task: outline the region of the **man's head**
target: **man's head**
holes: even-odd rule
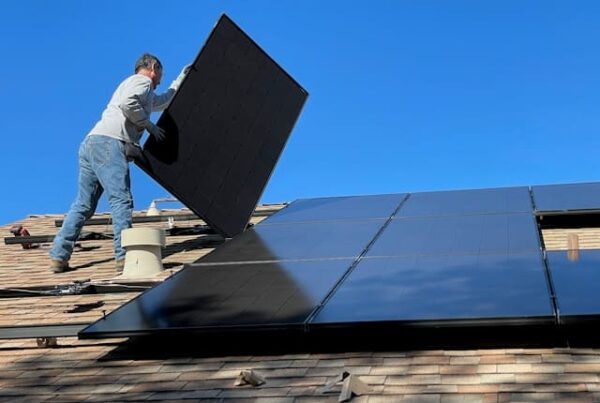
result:
[[[159,85],[162,78],[163,72],[162,64],[159,59],[155,56],[148,53],[144,53],[136,62],[135,67],[135,73],[144,75],[148,77],[152,80],[154,88],[155,88]]]

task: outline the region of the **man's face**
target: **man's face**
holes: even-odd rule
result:
[[[151,75],[150,77],[152,80],[154,88],[156,89],[160,83],[162,78],[163,72],[161,67],[157,65],[154,65],[151,70]]]

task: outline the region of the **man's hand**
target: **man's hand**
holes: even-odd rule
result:
[[[169,88],[173,89],[173,90],[177,91],[186,75],[192,67],[192,64],[191,64],[184,66],[184,67],[178,76],[171,84]]]
[[[131,143],[127,142],[126,144],[125,142],[125,154],[126,156],[128,161],[141,161],[145,158],[144,157],[142,150],[139,144],[135,143]]]
[[[153,123],[151,121],[147,121],[146,125],[145,123],[145,128],[148,132],[151,135],[159,142],[165,139],[166,136],[166,132],[161,128],[157,126]]]

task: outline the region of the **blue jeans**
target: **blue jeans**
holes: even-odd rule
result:
[[[124,143],[114,138],[100,135],[92,135],[85,138],[79,149],[79,165],[78,194],[76,200],[71,206],[62,226],[54,240],[50,255],[53,260],[69,261],[75,244],[79,236],[85,220],[91,217],[95,212],[99,198],[106,191],[112,214],[114,237],[114,250],[116,259],[124,259],[125,252],[121,245],[121,231],[131,227],[132,222],[133,202],[130,189],[130,182],[129,167],[125,154]]]

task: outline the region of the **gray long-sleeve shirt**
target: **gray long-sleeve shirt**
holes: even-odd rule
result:
[[[155,94],[152,87],[152,79],[140,74],[134,74],[123,81],[118,87],[111,98],[100,119],[88,135],[103,135],[119,139],[125,142],[138,143],[143,133],[145,125],[149,119],[151,112],[164,110],[168,105],[176,91],[170,87],[165,93],[159,95]]]

